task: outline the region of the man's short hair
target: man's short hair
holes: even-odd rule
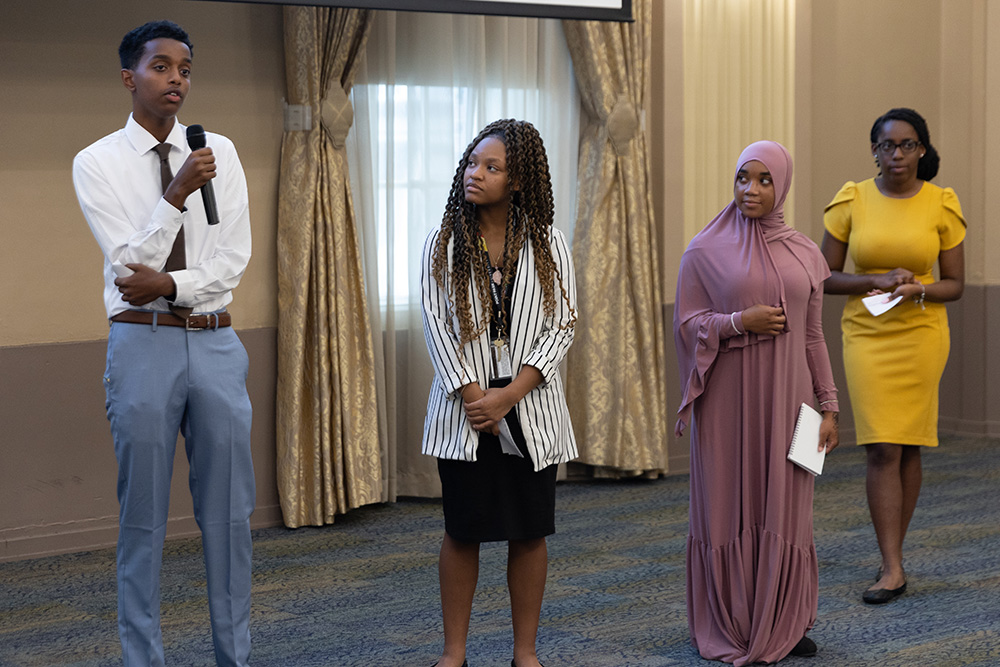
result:
[[[122,69],[135,69],[144,52],[146,43],[159,38],[169,38],[182,42],[193,52],[193,47],[186,31],[178,25],[170,21],[164,20],[149,22],[130,31],[123,38],[118,50]]]

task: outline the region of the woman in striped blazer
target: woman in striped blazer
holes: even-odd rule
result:
[[[546,537],[554,532],[556,466],[578,455],[558,368],[571,344],[576,317],[574,271],[564,236],[552,227],[554,205],[545,147],[535,128],[525,121],[501,120],[488,125],[467,148],[456,172],[441,227],[428,236],[422,257],[421,279],[424,332],[435,374],[431,387],[424,430],[423,453],[437,457],[442,486],[445,531],[439,565],[445,645],[438,667],[464,666],[472,600],[477,582],[480,542],[508,541],[508,577],[514,634],[514,667],[539,667],[535,645],[547,567]]]

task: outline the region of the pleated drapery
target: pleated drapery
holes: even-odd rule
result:
[[[575,208],[580,105],[561,22],[527,18],[434,13],[377,11],[366,47],[367,56],[360,66],[351,92],[356,119],[346,143],[369,303],[368,314],[381,344],[375,347],[379,386],[387,422],[390,487],[405,496],[437,497],[441,494],[436,458],[421,454],[421,440],[433,370],[424,337],[420,305],[420,260],[427,233],[439,227],[457,165],[467,144],[486,124],[499,118],[516,118],[532,122],[543,137],[552,177],[556,226],[569,236]]]
[[[388,500],[376,396],[375,367],[344,143],[354,115],[348,95],[371,25],[370,11],[311,7],[286,7],[283,13],[288,104],[309,105],[314,121],[309,129],[284,133],[282,142],[278,221],[278,292],[277,481],[284,522],[289,527],[333,523],[335,515],[363,505]]]
[[[684,114],[684,242],[688,242],[732,199],[732,156],[754,141],[766,139],[781,142],[796,158],[795,107],[796,0],[770,0],[766,2],[748,2],[744,0],[684,0],[683,58],[685,74],[683,88]],[[785,219],[795,227],[795,185],[785,205]]]
[[[564,27],[586,116],[581,134],[578,180],[578,208],[573,250],[576,267],[580,318],[568,360],[567,395],[582,462],[630,474],[662,472],[667,468],[667,435],[663,316],[657,245],[649,186],[648,148],[642,118],[649,84],[651,0],[633,0],[634,23],[564,21]]]

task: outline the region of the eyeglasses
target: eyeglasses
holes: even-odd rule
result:
[[[903,154],[909,154],[914,152],[921,144],[918,140],[907,139],[899,143],[894,143],[888,140],[882,142],[876,145],[876,148],[882,153],[886,155],[892,155],[898,147],[901,150]]]

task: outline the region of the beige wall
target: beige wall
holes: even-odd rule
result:
[[[796,7],[795,89],[796,93],[794,225],[818,242],[823,238],[822,209],[846,180],[862,180],[875,174],[867,137],[874,118],[890,108],[909,105],[927,118],[933,140],[943,159],[936,183],[955,188],[970,224],[966,241],[967,285],[964,299],[949,306],[953,349],[941,391],[941,426],[947,430],[1000,434],[1000,393],[992,380],[1000,370],[1000,355],[985,344],[998,325],[1000,300],[1000,214],[986,204],[991,174],[1000,173],[1000,157],[988,147],[1000,145],[998,124],[987,122],[1000,113],[1000,3],[990,0],[799,0]],[[655,2],[654,56],[662,61],[654,65],[651,119],[654,206],[661,233],[665,312],[670,316],[683,241],[679,210],[685,174],[677,168],[683,161],[683,109],[679,99],[684,74],[682,35],[675,28],[681,23],[683,0]],[[841,359],[839,317],[844,297],[827,297],[825,327],[839,388],[846,394]],[[679,460],[686,440],[670,443],[671,461]],[[848,400],[842,421],[848,438],[853,434]],[[675,372],[668,380],[668,387],[678,383]]]
[[[981,238],[983,274],[985,285],[1000,285],[1000,219],[1000,212],[996,206],[986,206],[986,192],[996,192],[993,182],[1000,171],[1000,155],[995,148],[1000,145],[1000,125],[996,122],[1000,115],[1000,3],[988,1],[985,12],[973,12],[972,22],[980,20],[982,28],[978,30],[975,43],[985,50],[985,71],[973,81],[969,97],[984,98],[985,110],[977,116],[976,134],[970,136],[970,142],[982,157],[975,183],[981,185],[981,203],[975,212],[979,214],[984,232]],[[961,41],[962,35],[956,38]]]
[[[838,0],[838,2],[811,2],[812,24],[808,33],[799,36],[811,42],[812,62],[800,64],[810,70],[810,109],[802,109],[808,116],[812,143],[811,178],[807,186],[812,194],[811,214],[816,221],[814,238],[818,241],[822,234],[822,209],[846,180],[860,181],[876,174],[870,149],[869,132],[874,119],[889,108],[902,106],[915,108],[927,119],[935,144],[939,139],[937,131],[942,126],[940,108],[940,0]],[[947,149],[942,145],[939,150],[947,161]]]
[[[257,526],[279,521],[274,476],[274,410],[276,298],[275,237],[283,78],[281,10],[272,6],[174,0],[110,0],[100,3],[71,0],[5,0],[0,18],[0,82],[6,102],[0,109],[0,280],[5,300],[0,319],[0,559],[109,544],[116,533],[115,467],[100,383],[106,326],[101,297],[101,256],[77,207],[70,176],[71,159],[80,148],[123,125],[131,103],[119,81],[116,48],[123,32],[149,19],[169,17],[188,27],[195,45],[194,86],[180,118],[228,135],[236,142],[249,180],[255,253],[232,308],[251,359],[250,393],[255,406],[254,453],[258,485]],[[991,332],[1000,330],[1000,219],[985,197],[1000,158],[986,147],[1000,145],[997,124],[986,122],[1000,110],[1000,5],[990,0],[800,0],[797,10],[796,87],[796,226],[819,241],[823,206],[844,181],[873,174],[866,136],[873,118],[891,106],[912,105],[927,117],[944,162],[938,182],[956,188],[970,223],[968,242],[969,285],[964,299],[950,309],[954,343],[942,397],[943,428],[1000,434],[1000,393],[992,379],[1000,375],[1000,358],[985,346]],[[653,83],[646,120],[651,139],[654,210],[659,222],[664,311],[669,324],[683,244],[683,115],[682,0],[654,0]],[[193,532],[182,455],[178,454],[171,511],[173,535]],[[839,371],[838,300],[828,300],[827,337]],[[671,425],[679,398],[672,344],[668,344],[668,410]],[[687,438],[668,444],[672,471],[687,469]]]
[[[650,147],[654,216],[658,223],[665,330],[668,341],[666,345],[668,452],[669,470],[684,472],[689,468],[688,440],[674,438],[673,431],[676,412],[681,398],[672,339],[672,319],[679,263],[684,247],[684,165],[683,154],[684,138],[682,89],[684,74],[682,52],[683,27],[682,0],[666,0],[653,3],[652,55],[650,107],[647,113]]]
[[[842,0],[811,4],[811,28],[800,37],[810,39],[811,57],[807,117],[811,142],[809,191],[814,218],[812,237],[818,240],[822,237],[822,208],[845,180],[861,180],[876,174],[869,147],[869,131],[874,118],[893,106],[915,107],[928,121],[932,141],[943,159],[936,184],[955,188],[969,224],[966,240],[966,289],[962,300],[948,305],[952,346],[948,366],[941,384],[940,427],[947,431],[1000,434],[1000,395],[992,379],[1000,369],[1000,354],[987,345],[1000,305],[1000,272],[995,258],[1000,250],[1000,217],[986,203],[992,165],[989,118],[997,116],[999,97],[983,90],[990,75],[997,77],[1000,53],[988,44],[1000,38],[1000,6],[991,0]],[[845,297],[827,297],[827,338],[841,390],[846,386],[842,372],[838,318]],[[849,411],[844,421],[850,436],[851,421]]]
[[[114,0],[98,3],[65,0],[4,0],[0,24],[0,79],[6,103],[0,107],[0,194],[3,236],[0,246],[0,284],[4,285],[5,306],[0,315],[0,346],[104,339],[107,327],[102,298],[102,257],[78,208],[70,173],[73,156],[88,144],[124,125],[132,103],[120,80],[117,47],[124,32],[148,20],[169,17],[188,29],[195,47],[191,94],[179,117],[185,124],[197,123],[230,137],[236,145],[248,177],[255,252],[231,308],[238,325],[249,328],[276,325],[275,247],[277,170],[282,124],[283,70],[281,12],[277,7],[217,2]]]
[[[955,187],[970,223],[967,246],[968,280],[973,285],[1000,285],[1000,262],[988,261],[1000,251],[1000,219],[984,205],[988,176],[999,159],[985,147],[1000,144],[1000,129],[985,121],[1000,110],[1000,3],[977,0],[839,0],[827,2],[800,0],[797,7],[796,90],[796,227],[819,241],[822,235],[822,208],[846,180],[860,180],[875,174],[867,137],[874,118],[893,106],[912,106],[928,119],[934,143],[942,155],[942,167],[936,183]],[[654,63],[650,130],[653,149],[654,209],[660,222],[665,302],[672,303],[683,240],[678,230],[677,213],[683,194],[683,106],[679,97],[683,82],[682,0],[654,2]]]
[[[811,13],[811,26],[801,36],[812,51],[806,79],[811,89],[801,100],[802,130],[810,136],[809,187],[816,239],[822,236],[822,208],[845,180],[860,180],[876,174],[868,144],[870,125],[879,114],[894,106],[909,106],[919,111],[928,121],[932,140],[943,158],[936,184],[955,188],[970,224],[966,243],[967,281],[970,285],[1000,285],[1000,266],[990,259],[1000,251],[1000,219],[985,204],[992,157],[986,154],[993,129],[986,121],[1000,109],[1000,49],[995,45],[1000,34],[1000,4],[986,0],[840,0],[820,3],[801,0]]]
[[[254,525],[272,525],[280,521],[274,477],[274,417],[276,297],[276,210],[284,86],[282,18],[279,7],[218,2],[110,0],[98,3],[73,0],[5,0],[0,11],[0,86],[6,102],[0,107],[0,284],[4,289],[0,320],[0,560],[113,544],[117,531],[116,468],[101,385],[107,325],[102,296],[102,257],[77,204],[70,177],[74,153],[123,125],[131,108],[130,96],[120,83],[117,47],[124,33],[145,21],[169,17],[189,30],[194,46],[192,90],[179,118],[229,136],[236,144],[248,178],[254,254],[230,311],[252,361],[248,387],[254,407],[253,452],[258,491]],[[187,466],[181,445],[176,458],[170,512],[170,535],[196,533],[186,479]]]

